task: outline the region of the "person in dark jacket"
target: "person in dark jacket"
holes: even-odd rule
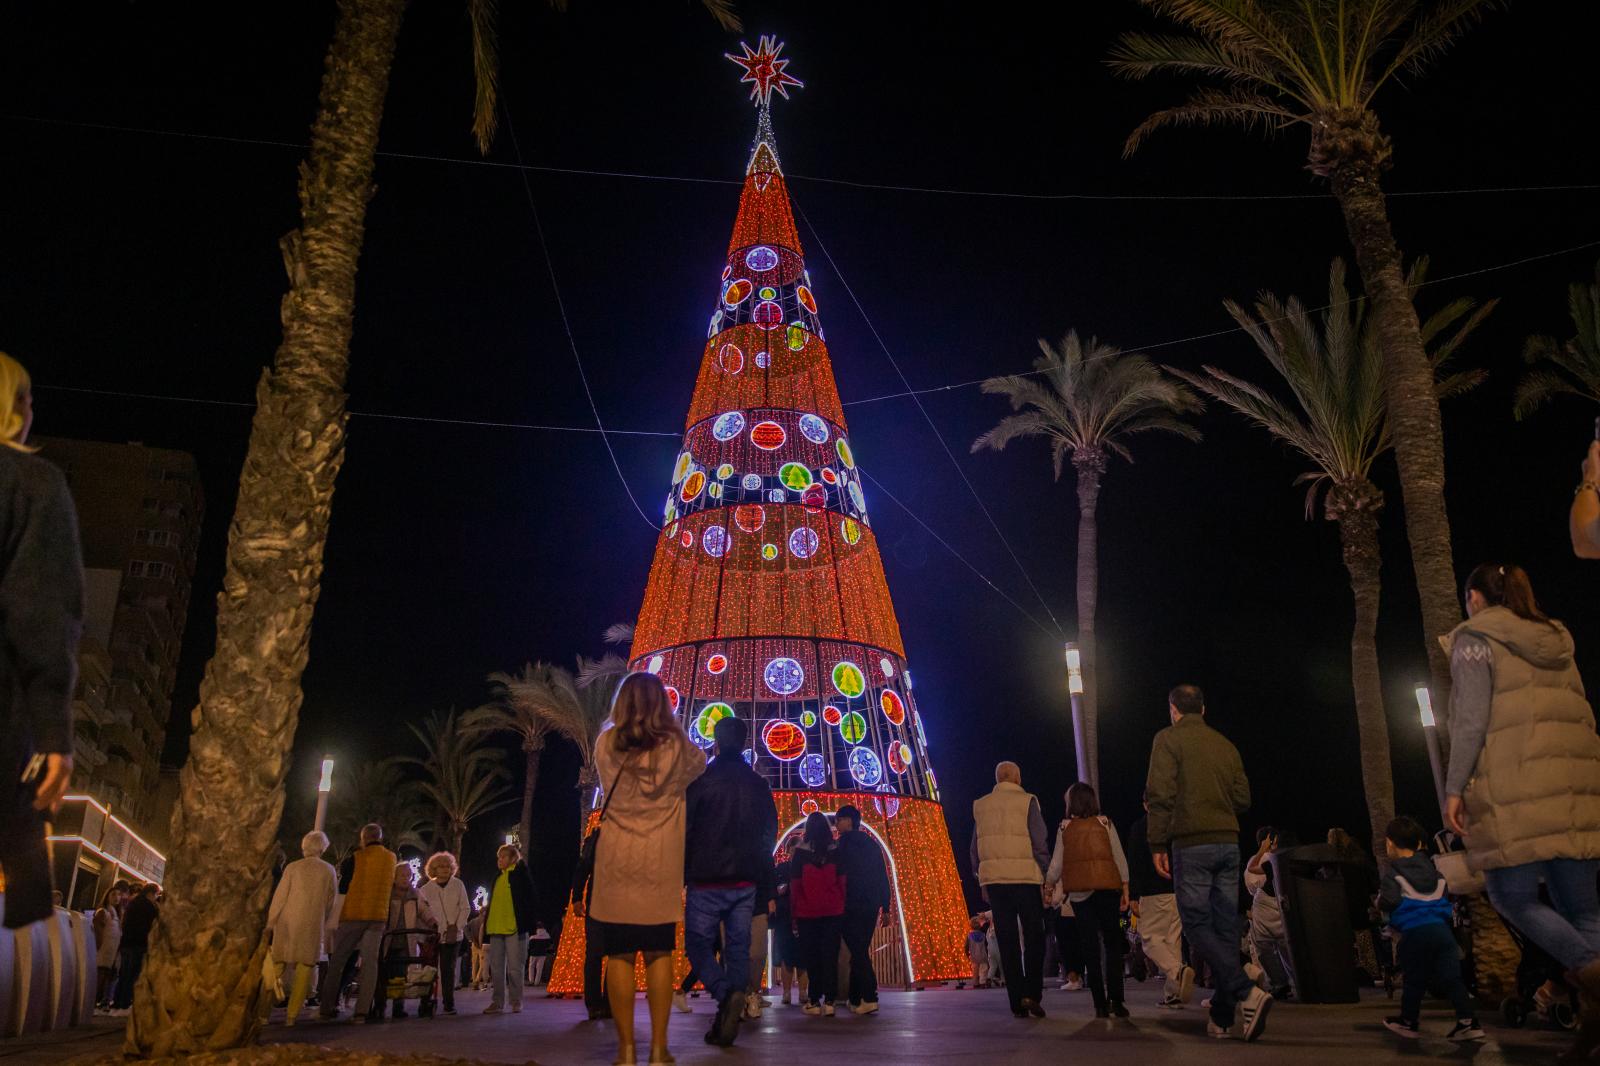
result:
[[[774,859],[774,889],[775,901],[769,924],[772,936],[772,965],[774,976],[782,986],[782,1004],[789,1006],[794,989],[797,984],[802,1005],[807,999],[807,979],[793,924],[789,886],[790,856],[802,837],[797,833],[789,838]]]
[[[1157,873],[1172,878],[1183,927],[1193,953],[1210,967],[1215,984],[1206,1034],[1225,1039],[1233,1027],[1236,1005],[1242,1017],[1241,1037],[1250,1042],[1262,1034],[1273,999],[1244,974],[1239,961],[1239,887],[1241,876],[1238,815],[1250,806],[1250,787],[1238,751],[1230,741],[1207,723],[1204,695],[1196,684],[1179,684],[1168,694],[1171,726],[1160,731],[1153,741],[1146,784],[1149,846]]]
[[[1455,1008],[1456,1024],[1447,1037],[1454,1041],[1480,1041],[1486,1038],[1475,1017],[1471,998],[1461,975],[1461,956],[1451,928],[1452,907],[1445,895],[1445,882],[1424,850],[1424,830],[1415,819],[1402,816],[1391,821],[1386,829],[1386,851],[1392,865],[1382,878],[1379,902],[1391,928],[1399,934],[1398,956],[1403,975],[1401,1014],[1384,1019],[1384,1026],[1403,1037],[1414,1039],[1420,1035],[1419,1018],[1423,996],[1431,984],[1441,990]]]
[[[32,423],[31,381],[24,367],[0,351],[0,627],[0,812],[0,865],[6,873],[5,928],[15,929],[50,916],[52,883],[45,840],[45,819],[66,793],[73,769],[73,728],[71,702],[76,673],[76,655],[84,611],[83,575],[75,510],[63,473],[26,446]]]
[[[861,826],[860,810],[852,805],[844,805],[836,812],[835,821],[840,867],[846,881],[846,901],[841,933],[850,956],[849,999],[851,1012],[864,1015],[876,1013],[879,1008],[878,986],[872,964],[871,943],[876,927],[888,924],[892,902],[888,874],[881,847]]]
[[[159,909],[155,901],[159,890],[158,884],[150,883],[142,886],[127,906],[123,916],[118,981],[112,1005],[112,1015],[122,1016],[128,1013],[139,977],[148,951],[150,935],[159,916]]]
[[[497,851],[497,861],[500,871],[492,889],[484,927],[491,986],[491,1001],[484,1014],[501,1014],[508,1004],[511,1012],[520,1012],[527,961],[528,937],[537,927],[537,902],[533,881],[517,847],[511,844],[503,844]]]
[[[745,990],[749,980],[751,927],[758,884],[766,884],[772,875],[771,856],[777,830],[776,812],[768,783],[747,764],[742,756],[749,734],[744,720],[731,716],[717,722],[714,731],[717,755],[687,790],[685,866],[686,894],[684,940],[688,960],[719,1007],[706,1041],[726,1047],[734,1043],[745,1008]],[[719,926],[724,934],[720,960],[715,949]]]

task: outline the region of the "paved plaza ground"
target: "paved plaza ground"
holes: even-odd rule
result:
[[[1012,1019],[1002,990],[960,991],[950,988],[884,995],[883,1010],[875,1017],[808,1018],[795,1007],[773,1007],[759,1023],[745,1023],[735,1049],[709,1048],[702,1040],[712,1014],[708,999],[695,999],[693,1015],[673,1014],[671,1033],[674,1052],[682,1066],[782,1063],[786,1066],[919,1066],[962,1063],[1142,1066],[1147,1063],[1236,1064],[1249,1062],[1314,1066],[1335,1063],[1413,1062],[1421,1057],[1471,1061],[1477,1066],[1550,1062],[1570,1037],[1535,1023],[1519,1031],[1491,1024],[1489,1042],[1476,1048],[1450,1044],[1441,1037],[1449,1026],[1445,1013],[1430,1004],[1423,1023],[1435,1036],[1406,1044],[1380,1027],[1381,1018],[1394,1007],[1380,992],[1351,1007],[1282,1005],[1272,1013],[1265,1038],[1253,1045],[1204,1038],[1204,1013],[1197,1004],[1178,1012],[1161,1011],[1155,1006],[1159,984],[1130,985],[1131,1021],[1096,1022],[1086,993],[1048,992],[1045,1005],[1051,1016],[1042,1021]],[[265,1043],[319,1045],[344,1053],[450,1056],[543,1066],[606,1066],[614,1061],[613,1031],[609,1023],[590,1023],[579,1001],[529,998],[521,1014],[481,1015],[488,994],[467,992],[458,997],[458,1016],[400,1020],[366,1025],[309,1022],[288,1030],[277,1024],[266,1029]],[[9,1066],[87,1061],[117,1054],[121,1030],[102,1021],[98,1029],[22,1041],[0,1041],[0,1061]],[[644,1033],[645,1007],[641,998],[636,1011]]]

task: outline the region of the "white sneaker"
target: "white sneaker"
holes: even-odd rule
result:
[[[1196,974],[1191,966],[1184,965],[1179,973],[1176,992],[1176,997],[1179,1003],[1187,1005],[1192,999]]]
[[[672,999],[672,1005],[674,1009],[681,1013],[691,1013],[691,1008],[689,1004],[687,994],[680,992],[674,992]]]
[[[1274,1002],[1273,996],[1259,988],[1254,988],[1240,1006],[1243,1040],[1254,1041],[1264,1032],[1266,1017]]]
[[[833,1003],[829,1002],[823,1004],[821,1008],[821,1012],[823,1016],[831,1017],[835,1015],[835,1007]]]
[[[876,1014],[879,1010],[879,1003],[875,1001],[864,1001],[850,1008],[852,1012],[857,1015],[867,1015]]]
[[[817,1016],[823,1013],[822,1006],[807,1001],[802,1006],[803,1011],[806,1015]]]
[[[1080,977],[1070,977],[1060,985],[1060,990],[1067,991],[1081,991],[1083,988],[1083,983]]]
[[[1215,1039],[1231,1039],[1233,1034],[1230,1029],[1223,1028],[1208,1018],[1206,1025],[1206,1033],[1208,1037]]]

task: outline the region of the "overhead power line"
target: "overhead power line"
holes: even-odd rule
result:
[[[1274,193],[1156,193],[1035,192],[915,186],[871,182],[786,172],[790,179],[864,190],[941,196],[1032,201],[1137,202],[1227,202],[1326,201],[1331,192]],[[691,184],[739,185],[743,182],[734,179],[528,164],[424,153],[378,150],[378,157],[492,169],[515,170],[576,176]],[[308,145],[298,142],[13,114],[0,116],[4,121],[251,146],[306,150]],[[1388,191],[1385,195],[1390,199],[1600,191],[1600,183],[1568,183],[1560,184],[1469,187]]]

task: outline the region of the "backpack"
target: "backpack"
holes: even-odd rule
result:
[[[836,861],[831,856],[822,862],[808,861],[802,862],[799,877],[791,883],[791,905],[795,919],[829,917],[843,915],[845,907],[845,880]]]

